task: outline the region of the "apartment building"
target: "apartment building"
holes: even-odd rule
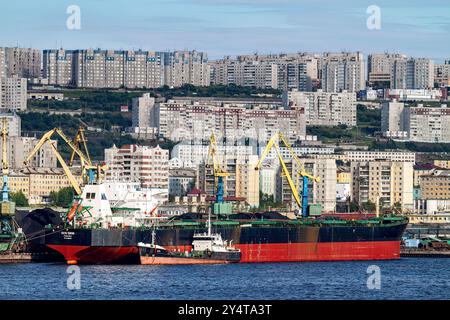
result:
[[[376,160],[371,161],[365,161],[351,162],[351,173],[352,177],[351,190],[351,200],[356,202],[361,205],[370,201],[371,202],[380,205],[380,208],[390,208],[399,203],[403,211],[412,210],[414,205],[413,200],[413,162],[388,161]]]
[[[43,60],[44,64],[44,77],[48,79],[49,84],[65,86],[70,85],[89,88],[157,88],[166,85],[170,87],[179,87],[186,83],[198,86],[206,86],[210,84],[208,61],[206,53],[193,51],[157,52],[152,51],[132,50],[125,51],[93,49],[81,50],[64,50],[44,50]]]
[[[311,204],[320,204],[323,212],[333,212],[336,208],[336,187],[337,183],[336,178],[336,172],[337,168],[335,159],[315,159],[305,158],[301,160],[307,172],[312,175],[320,178],[320,183],[317,183],[310,180],[308,186],[308,202]],[[286,178],[279,167],[277,179],[277,190],[276,199],[284,204],[291,209],[298,209],[294,196]],[[288,160],[284,162],[299,192],[303,189],[303,181],[299,173],[301,168],[297,162],[292,160]]]
[[[19,76],[15,75],[10,77],[0,78],[0,109],[7,111],[25,111],[27,108],[27,79],[18,77]]]
[[[185,100],[181,101],[170,100],[166,102],[158,104],[159,134],[173,141],[192,140],[207,140],[213,132],[219,140],[226,136],[228,142],[234,142],[244,137],[266,143],[280,129],[291,142],[306,136],[305,116],[303,108],[293,108],[289,109],[275,108],[266,104],[253,104],[245,103],[241,104],[209,102],[203,103]]]
[[[357,92],[365,88],[365,78],[366,80],[365,71],[365,60],[363,54],[359,52],[352,53],[348,52],[341,53],[324,53],[322,57],[322,89],[326,92],[340,92],[344,91],[351,92]]]
[[[209,140],[206,140],[200,143],[194,143],[186,141],[182,141],[174,146],[171,153],[171,159],[178,159],[181,165],[189,167],[197,167],[206,161],[207,159],[210,146]],[[219,160],[225,155],[229,158],[235,159],[257,154],[256,146],[248,145],[242,142],[231,145],[225,144],[218,140],[217,145],[216,154]]]
[[[404,116],[404,110],[405,106],[403,102],[394,101],[388,102],[383,102],[381,110],[381,130],[386,136],[393,137],[406,137],[407,135],[406,120]]]
[[[423,200],[450,200],[450,170],[441,170],[435,169],[428,174],[424,174],[419,177],[420,198]]]
[[[435,64],[434,73],[434,82],[439,86],[450,86],[450,60],[445,60],[444,64]]]
[[[370,54],[368,57],[368,81],[371,86],[386,88],[391,88],[392,75],[394,63],[398,60],[403,60],[407,58],[407,56],[402,54],[396,53],[384,53],[382,54]]]
[[[5,48],[0,47],[0,79],[6,77],[6,67],[5,52]]]
[[[197,174],[196,170],[183,168],[183,169],[178,168],[169,170],[169,196],[175,196],[182,197],[187,195],[187,193],[191,191],[195,186],[196,182]]]
[[[158,119],[157,109],[155,106],[155,98],[151,97],[149,93],[145,93],[142,97],[134,98],[132,100],[132,126],[131,131],[141,137],[154,137],[159,123],[159,117]]]
[[[344,157],[346,161],[355,162],[367,162],[379,160],[386,160],[392,162],[408,162],[415,163],[416,157],[415,152],[401,151],[396,150],[378,151],[370,151],[352,150],[350,151],[344,151]]]
[[[298,53],[296,54],[244,55],[238,56],[234,59],[228,56],[223,59],[211,62],[211,83],[227,85],[232,84],[262,88],[271,88],[283,90],[287,90],[296,89],[302,91],[311,91],[318,81],[319,75],[318,69],[320,57],[316,55],[304,53]]]
[[[145,146],[133,145],[128,145],[118,148],[114,145],[113,147],[105,150],[105,162],[109,169],[106,174],[106,178],[112,180],[139,182],[141,183],[142,188],[156,188],[168,193],[169,183],[169,151],[161,148],[157,146],[153,148]]]
[[[434,87],[434,63],[432,60],[424,58],[401,58],[394,61],[392,69],[391,80],[391,89],[430,89]]]
[[[255,168],[258,162],[258,156],[254,155],[243,156],[237,158],[224,155],[219,161],[223,168],[228,174],[230,175],[224,178],[224,195],[232,199],[237,199],[245,201],[249,207],[259,207],[259,172]],[[199,188],[207,194],[212,195],[216,195],[216,187],[212,164],[206,165],[204,162],[199,169]]]
[[[42,55],[40,50],[36,49],[29,48],[11,47],[0,48],[0,56],[3,54],[1,52],[3,49],[4,55],[4,62],[6,70],[4,75],[7,77],[17,76],[20,78],[32,79],[33,78],[39,78],[41,75],[41,65]],[[0,61],[2,58],[0,57]]]
[[[316,92],[301,92],[297,90],[292,90],[283,93],[283,102],[286,107],[297,108],[297,107],[304,108],[305,112],[305,118],[308,125],[317,125],[334,126],[339,125],[356,126],[356,110],[357,108],[356,93],[343,91],[339,93],[333,92],[324,92],[323,90],[319,90]]]
[[[9,178],[9,184],[12,192],[22,191],[27,198],[30,204],[43,204],[49,202],[50,194],[53,192],[57,192],[61,189],[67,187],[73,187],[64,172],[62,168],[39,168],[27,167],[20,170],[21,171],[12,172]],[[81,171],[74,170],[72,173],[79,184],[82,182]]]

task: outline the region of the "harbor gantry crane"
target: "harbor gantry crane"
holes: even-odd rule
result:
[[[85,156],[88,163],[92,164],[88,148],[87,147],[87,139],[86,139],[83,126],[80,126],[72,142],[79,150],[83,150]],[[69,162],[69,166],[72,166],[76,155],[78,154],[76,152],[73,148],[72,151]]]
[[[78,147],[77,144],[87,140],[84,137],[84,131],[79,137],[79,131],[73,140],[67,137],[60,128],[54,128],[44,134],[25,160],[24,163],[26,166],[28,163],[46,142],[49,142],[50,146],[52,146],[52,150],[57,151],[51,140],[52,137],[55,133],[59,135],[67,145],[71,148],[73,157],[71,156],[72,163],[76,153],[76,155],[80,158],[82,172],[83,182],[86,183],[95,183],[95,176],[97,176],[97,181],[99,181],[102,174],[107,168],[107,166],[93,165],[89,155],[85,155]],[[58,152],[57,158],[61,157]],[[87,151],[87,145],[84,143],[85,147]],[[68,167],[66,163],[63,161],[65,166]],[[64,167],[60,160],[61,165],[64,169]]]
[[[291,146],[285,138],[281,132],[277,132],[269,141],[259,160],[258,164],[256,165],[255,170],[259,170],[261,167],[264,160],[267,156],[272,148],[275,148],[283,173],[287,180],[290,187],[292,193],[297,204],[302,211],[302,216],[307,218],[308,214],[308,186],[309,180],[319,183],[321,178],[315,177],[308,173],[305,168],[303,163],[298,157],[295,153]],[[284,145],[291,155],[293,160],[298,164],[299,168],[298,175],[302,177],[303,182],[302,193],[302,199],[300,199],[299,194],[298,188],[294,182],[284,161],[280,151],[279,146],[280,141]]]
[[[210,141],[207,160],[206,163],[206,167],[211,165],[210,161],[212,161],[213,168],[214,180],[216,195],[216,203],[223,204],[224,202],[224,177],[230,176],[219,162],[217,158],[217,145],[216,138],[213,132],[210,137]]]

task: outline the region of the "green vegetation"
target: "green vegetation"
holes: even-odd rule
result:
[[[57,192],[51,192],[50,195],[50,200],[52,205],[62,207],[68,207],[73,200],[74,196],[74,192],[73,188],[69,187],[66,187],[61,189]]]
[[[381,109],[369,109],[363,105],[358,105],[357,110],[357,123],[358,127],[364,134],[371,135],[378,131],[381,131]]]
[[[381,142],[379,141],[374,141],[370,144],[369,149],[372,150],[381,150],[396,149],[400,149],[407,150],[415,152],[425,152],[430,153],[437,152],[435,153],[446,152],[446,153],[450,152],[450,144],[446,143],[431,143],[409,142],[411,141],[404,142],[390,140]]]
[[[259,209],[262,210],[267,210],[276,208],[280,208],[282,205],[282,203],[280,202],[276,202],[273,195],[263,194],[265,193],[260,192],[260,204]]]
[[[22,191],[17,191],[19,192],[12,192],[10,193],[10,197],[12,202],[15,202],[17,207],[26,207],[29,205],[28,200]]]

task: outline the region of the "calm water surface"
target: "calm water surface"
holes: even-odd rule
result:
[[[181,266],[151,266],[129,265],[97,266],[80,266],[81,289],[77,290],[68,290],[67,285],[68,274],[66,264],[8,264],[0,265],[0,299],[276,299],[446,299],[450,299],[450,259],[416,258],[403,258],[396,261],[334,262],[302,263],[252,264]],[[381,271],[381,289],[367,289],[367,268],[372,265],[379,266]]]

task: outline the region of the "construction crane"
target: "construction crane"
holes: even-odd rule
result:
[[[316,182],[320,182],[320,178],[313,176],[307,172],[302,161],[298,157],[288,142],[284,137],[281,132],[278,132],[270,139],[257,164],[254,170],[259,170],[261,167],[264,160],[267,156],[272,148],[275,148],[283,173],[287,180],[290,187],[292,193],[297,204],[302,211],[302,216],[307,218],[308,214],[308,186],[309,180]],[[298,190],[298,186],[294,182],[284,161],[280,151],[279,146],[280,140],[287,149],[293,158],[297,163],[299,167],[298,175],[302,177],[303,182],[302,195],[302,199],[300,199]]]
[[[206,163],[206,167],[211,165],[210,161],[212,161],[213,169],[214,176],[215,186],[217,186],[216,193],[216,203],[222,204],[224,201],[224,178],[230,175],[228,174],[222,166],[217,159],[217,144],[216,139],[214,133],[210,135],[210,141],[208,155]]]

